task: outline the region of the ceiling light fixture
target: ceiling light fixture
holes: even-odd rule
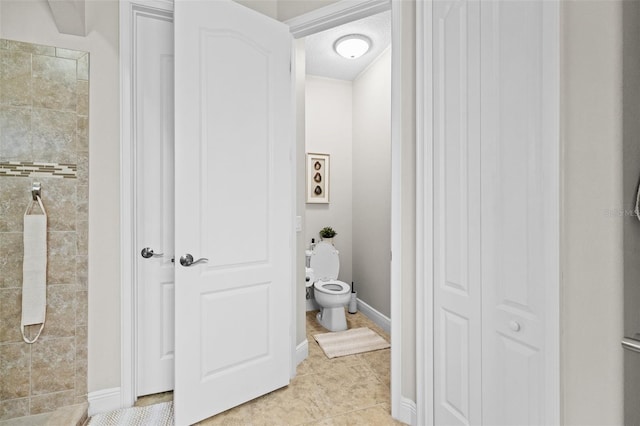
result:
[[[334,43],[334,50],[341,56],[348,59],[354,59],[362,56],[369,51],[371,45],[371,41],[368,37],[358,34],[350,34],[352,35],[347,35],[340,38]]]

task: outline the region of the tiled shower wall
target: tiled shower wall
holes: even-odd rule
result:
[[[52,411],[59,407],[87,401],[87,270],[88,214],[88,154],[89,56],[84,52],[0,39],[0,420]],[[25,344],[20,333],[23,241],[23,215],[31,197],[32,182],[40,182],[42,186],[42,199],[48,215],[48,255],[46,325],[36,344]]]

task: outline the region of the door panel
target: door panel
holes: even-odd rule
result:
[[[479,423],[481,414],[480,383],[481,361],[478,355],[481,349],[479,242],[479,85],[479,1],[452,0],[433,2],[434,84],[434,278],[434,331],[436,336],[434,359],[434,406],[435,424],[461,425]]]
[[[553,46],[544,35],[550,30],[546,10],[554,5],[541,1],[501,1],[482,3],[482,213],[483,383],[483,423],[496,425],[553,423],[545,396],[553,391],[553,382],[546,383],[549,368],[557,354],[549,353],[545,338],[556,325],[549,323],[555,316],[548,316],[552,300],[552,289],[557,287],[557,243],[557,204],[558,182],[556,178],[558,139],[553,133],[555,99],[547,96],[554,83],[554,60],[547,48]]]
[[[175,2],[176,94],[176,256],[189,253],[209,260],[176,267],[176,353],[175,416],[177,424],[193,423],[288,384],[289,376],[293,235],[293,188],[292,175],[293,125],[290,66],[291,37],[287,26],[231,1],[196,2],[179,0]]]
[[[136,222],[137,320],[137,375],[137,396],[173,390],[174,381],[174,266],[172,262],[174,242],[174,151],[173,46],[173,24],[169,17],[155,14],[135,13],[134,27],[136,31],[133,62],[134,112],[134,132],[136,151]],[[157,255],[150,258],[143,258],[140,253],[144,247],[151,247]]]

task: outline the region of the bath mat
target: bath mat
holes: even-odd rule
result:
[[[367,327],[361,327],[338,332],[334,332],[319,334],[313,336],[325,353],[328,358],[333,358],[361,353],[389,348],[390,344],[379,335]]]
[[[89,419],[88,426],[118,426],[122,425],[141,426],[174,426],[173,406],[173,402],[166,402],[162,403],[141,407],[133,407],[95,415]]]

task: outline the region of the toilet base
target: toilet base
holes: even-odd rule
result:
[[[328,330],[334,332],[347,330],[347,325],[346,321],[345,310],[343,306],[332,308],[321,308],[320,312],[316,316],[318,323]]]

